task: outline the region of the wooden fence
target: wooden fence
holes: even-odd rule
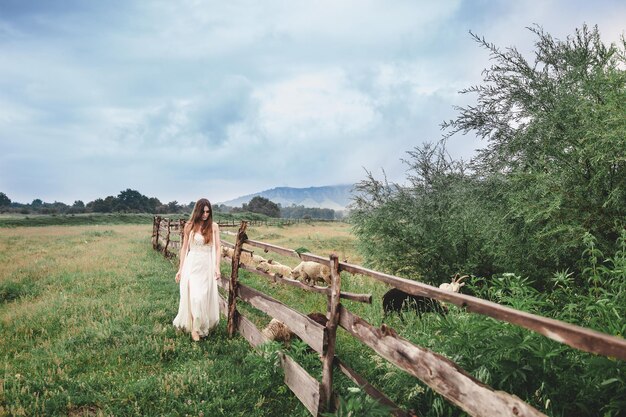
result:
[[[164,218],[156,215],[153,219],[153,226],[152,243],[154,248],[162,251],[165,256],[170,257],[176,254],[180,247],[182,240],[183,229],[186,222],[184,219],[176,219]],[[271,220],[254,220],[246,221],[249,226],[287,226],[297,224],[314,222],[340,222],[340,220],[329,220],[291,219],[273,219]],[[241,220],[222,220],[218,222],[220,228],[234,228],[240,226]]]
[[[454,304],[472,312],[489,316],[498,320],[518,325],[580,350],[626,361],[626,340],[563,322],[535,315],[474,297],[443,290],[429,285],[342,262],[334,254],[326,258],[308,253],[299,254],[291,249],[248,239],[246,235],[247,222],[242,222],[233,244],[222,240],[223,245],[234,248],[233,257],[223,259],[231,262],[231,279],[222,278],[219,285],[228,292],[228,300],[220,299],[221,312],[228,317],[228,332],[231,337],[238,331],[254,347],[267,341],[265,337],[254,324],[237,310],[237,302],[245,302],[284,323],[316,352],[320,353],[322,362],[322,382],[317,380],[288,355],[281,353],[281,363],[285,373],[285,383],[313,415],[333,410],[333,372],[336,367],[374,399],[390,407],[392,415],[408,417],[408,414],[335,355],[336,331],[339,326],[388,361],[404,371],[418,378],[442,396],[472,416],[545,416],[541,412],[514,395],[501,391],[497,391],[474,378],[452,361],[430,350],[413,344],[385,325],[377,328],[339,303],[342,298],[371,304],[371,295],[341,292],[341,272],[365,275],[393,286],[409,294],[427,297]],[[298,281],[257,270],[238,262],[244,245],[330,266],[331,282],[329,287],[310,287]],[[327,325],[323,326],[269,296],[238,282],[238,273],[241,268],[283,284],[327,296]],[[168,228],[178,233],[181,224],[167,220]]]

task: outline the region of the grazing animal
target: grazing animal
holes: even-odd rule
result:
[[[252,254],[252,263],[253,261],[254,265],[258,265],[260,263],[267,260],[261,256]]]
[[[436,312],[443,315],[447,313],[447,308],[437,301],[428,297],[412,295],[404,292],[396,288],[392,288],[384,294],[382,298],[384,315],[391,313],[398,313],[405,309],[408,310],[414,310],[416,314],[420,315],[427,312]]]
[[[408,294],[396,288],[393,288],[383,295],[383,310],[385,315],[392,312],[398,313],[405,309],[413,310],[419,315],[428,312],[435,312],[442,315],[447,314],[448,309],[444,304],[436,300],[427,297]],[[461,281],[468,277],[467,275],[459,277],[457,273],[452,279],[451,283],[442,283],[439,288],[447,291],[459,293],[460,289],[465,283]]]
[[[285,265],[283,265],[275,261],[271,260],[268,262],[269,270],[272,273],[277,274],[283,277],[290,277],[292,272],[291,268]]]
[[[290,341],[292,338],[297,337],[289,328],[289,327],[282,322],[274,318],[273,318],[267,326],[262,330],[262,334],[270,340],[286,342]],[[325,327],[327,320],[326,316],[322,313],[315,312],[307,315],[310,319]]]
[[[292,270],[291,276],[295,279],[299,279],[308,285],[313,286],[317,281],[324,282],[329,285],[331,281],[330,276],[330,270],[328,266],[320,264],[316,262],[308,261],[303,261]]]
[[[307,315],[310,319],[314,320],[314,321],[323,326],[326,326],[326,324],[328,320],[325,314],[323,313],[318,312],[314,312]]]
[[[256,266],[257,271],[258,270],[267,273],[270,271],[271,265],[266,261],[264,261],[260,263]]]
[[[465,285],[465,283],[461,281],[468,277],[468,275],[460,276],[458,275],[460,274],[455,274],[455,275],[452,279],[452,283],[443,283],[439,285],[439,288],[442,289],[453,292],[457,293],[460,292],[460,288]]]
[[[274,318],[270,322],[262,331],[263,335],[270,340],[287,342],[294,336],[293,332],[282,322]]]

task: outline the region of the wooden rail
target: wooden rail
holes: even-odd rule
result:
[[[225,257],[224,261],[231,263],[231,280],[222,279],[219,285],[230,293],[228,303],[221,301],[221,309],[228,317],[234,328],[255,347],[267,340],[253,323],[237,312],[236,305],[237,300],[248,303],[269,315],[282,321],[315,351],[322,355],[322,379],[321,384],[290,358],[283,354],[281,364],[285,371],[285,381],[288,386],[313,415],[333,410],[333,371],[336,367],[363,388],[365,392],[381,403],[389,406],[393,415],[404,416],[408,414],[335,355],[336,329],[340,327],[394,365],[419,379],[445,398],[472,416],[545,416],[541,412],[512,394],[495,390],[475,379],[452,361],[433,351],[416,345],[397,335],[395,331],[383,324],[379,329],[350,311],[338,301],[342,298],[371,303],[371,296],[341,292],[341,272],[364,275],[389,284],[407,293],[427,297],[454,304],[475,313],[486,315],[502,321],[518,325],[575,348],[626,361],[626,340],[570,324],[520,311],[474,297],[446,291],[418,282],[338,261],[335,255],[325,258],[309,253],[299,254],[293,250],[266,243],[249,240],[245,234],[246,223],[242,222],[235,244],[223,243],[236,249],[232,258]],[[331,285],[327,287],[309,287],[297,281],[260,271],[239,262],[239,257],[244,248],[244,244],[292,257],[327,265],[331,271]],[[327,326],[322,326],[300,313],[259,291],[238,283],[237,271],[241,268],[280,283],[327,296]],[[153,229],[153,242],[159,240],[159,229]]]

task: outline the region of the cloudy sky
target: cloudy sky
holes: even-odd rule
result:
[[[364,178],[364,168],[380,173],[383,168],[391,180],[402,181],[406,169],[399,160],[418,143],[440,139],[439,123],[455,116],[453,106],[471,102],[471,97],[458,95],[457,90],[480,82],[481,70],[489,65],[489,55],[468,36],[469,29],[501,47],[515,46],[530,57],[534,38],[526,27],[536,23],[561,40],[583,24],[597,24],[606,42],[617,41],[626,28],[626,2],[614,0],[372,1],[365,0],[305,1],[149,1],[145,0],[69,1],[0,0],[0,189],[14,201],[26,203],[38,198],[71,204],[78,198],[86,202],[131,188],[162,201],[190,202],[204,195],[216,202],[278,186],[302,187],[353,183]],[[468,159],[481,143],[474,138],[459,136],[448,143],[453,156]]]

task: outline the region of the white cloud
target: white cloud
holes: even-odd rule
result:
[[[278,145],[287,142],[295,143],[299,145],[314,145],[340,135],[355,135],[362,134],[373,127],[379,120],[371,98],[362,92],[351,88],[343,71],[336,69],[303,74],[296,77],[262,87],[254,94],[259,103],[259,126],[264,134]]]
[[[176,2],[141,2],[137,1],[89,2],[0,3],[0,146],[0,190],[16,201],[95,199],[130,187],[166,201],[189,201],[205,194],[217,202],[280,185],[306,186],[353,182],[363,178],[363,167],[376,171],[384,167],[392,180],[402,180],[405,168],[400,160],[414,145],[440,137],[439,123],[454,116],[453,105],[468,103],[471,97],[459,96],[456,91],[481,81],[480,71],[488,65],[488,53],[478,48],[467,33],[469,29],[502,47],[516,45],[524,54],[532,51],[534,37],[525,27],[537,22],[561,39],[583,23],[598,23],[607,40],[617,40],[624,29],[626,5],[613,0],[567,2],[563,0],[479,3],[461,0],[441,2],[400,0],[394,3],[370,0],[301,2],[207,1],[188,0]],[[468,157],[478,144],[474,138],[457,137],[450,141],[452,155]]]

